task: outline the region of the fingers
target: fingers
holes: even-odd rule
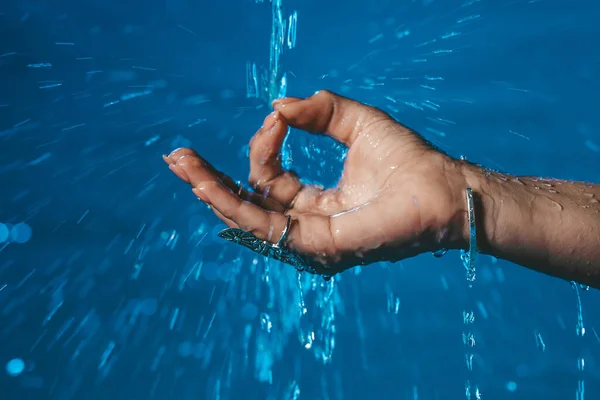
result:
[[[188,183],[193,187],[197,187],[200,183],[208,181],[222,182],[228,189],[233,191],[241,198],[252,202],[262,207],[275,211],[283,211],[285,208],[276,201],[260,194],[254,193],[250,193],[242,188],[230,177],[217,170],[209,163],[203,159],[194,151],[190,149],[183,148],[175,150],[168,156],[163,156],[163,158],[173,172],[181,179]]]
[[[187,155],[194,155],[196,154],[193,150],[185,148],[181,148],[173,151],[168,155],[162,155],[163,159],[167,164],[172,172],[176,174],[179,178],[188,183],[189,183],[189,179],[186,175],[177,164],[177,160]]]
[[[289,207],[303,186],[299,179],[293,172],[284,170],[282,166],[280,153],[288,130],[287,124],[281,120],[277,111],[267,116],[263,125],[254,136],[250,143],[250,170],[249,181],[252,186],[257,192],[262,193],[286,207]],[[285,99],[289,105],[291,99]]]
[[[287,216],[281,213],[263,209],[250,202],[242,200],[222,184],[212,181],[203,184],[193,189],[199,198],[206,202],[225,219],[231,221],[245,231],[252,233],[259,239],[274,243],[279,241],[287,223]],[[335,253],[336,249],[330,229],[329,217],[313,214],[300,215],[297,219],[293,220],[283,245],[303,255],[309,255],[312,259],[323,260]]]
[[[250,202],[242,200],[230,190],[220,183],[213,181],[207,181],[192,190],[202,200],[206,202],[223,217],[235,223],[240,229],[254,234],[257,238],[274,243],[278,242],[287,222],[287,217],[281,213],[266,210]]]
[[[281,99],[273,101],[273,107],[290,126],[313,133],[323,133],[350,147],[358,135],[368,123],[381,118],[387,118],[386,114],[382,111],[327,91],[319,91],[315,95],[303,100],[291,98]]]

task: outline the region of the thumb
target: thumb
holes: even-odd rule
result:
[[[283,119],[292,127],[314,133],[323,133],[350,147],[366,124],[377,118],[390,118],[382,111],[328,91],[323,90],[305,99],[288,98],[284,99],[278,99],[273,102],[273,108],[278,111]]]

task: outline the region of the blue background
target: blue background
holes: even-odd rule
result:
[[[11,238],[0,238],[0,399],[292,399],[298,390],[302,399],[463,399],[465,378],[479,385],[485,399],[571,399],[583,379],[587,399],[600,399],[600,340],[596,332],[600,299],[596,290],[581,291],[585,336],[577,336],[577,296],[569,283],[483,256],[478,259],[478,280],[470,291],[457,253],[437,259],[428,254],[393,265],[376,265],[343,274],[332,287],[305,277],[302,288],[308,313],[300,318],[297,276],[287,268],[220,242],[215,233],[222,225],[165,166],[160,156],[179,146],[193,146],[221,169],[242,181],[247,175],[246,144],[269,110],[264,100],[246,98],[246,62],[268,65],[271,18],[270,4],[241,0],[78,0],[4,0],[0,6],[0,223],[17,229]],[[597,181],[600,168],[600,144],[598,102],[600,60],[597,45],[600,3],[591,1],[409,1],[283,0],[286,15],[298,10],[297,47],[283,54],[289,95],[306,96],[325,88],[381,107],[452,154],[512,173]],[[292,131],[292,165],[307,179],[331,185],[339,175],[341,149],[332,142]],[[462,339],[462,309],[475,309],[476,354],[472,375],[466,372]],[[335,335],[321,322],[335,309]],[[321,362],[328,348],[336,337],[330,364]],[[313,345],[302,338],[316,331]],[[585,371],[578,370],[579,358],[585,358]],[[150,92],[127,100],[128,94]]]

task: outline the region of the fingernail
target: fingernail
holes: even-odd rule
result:
[[[173,163],[172,162],[172,161],[169,157],[168,155],[164,154],[163,153],[162,157],[165,162],[169,164]]]
[[[180,150],[181,150],[181,148],[177,148],[172,151],[171,152],[169,155],[169,157],[173,156],[174,154],[175,153]]]
[[[277,100],[274,100],[272,104],[272,108],[275,110],[277,110],[281,107],[282,103],[281,105],[281,100],[279,99],[275,99]]]
[[[192,188],[193,193],[201,200],[209,205],[210,205],[210,202],[208,198],[204,192],[203,189],[194,187],[196,188]]]
[[[276,112],[274,112],[270,114],[265,118],[265,121],[263,125],[263,131],[272,129],[272,128],[277,121],[277,117],[278,113]]]

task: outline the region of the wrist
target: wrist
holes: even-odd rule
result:
[[[460,233],[459,248],[466,249],[469,243],[469,224],[465,191],[467,187],[472,188],[474,198],[477,244],[480,253],[494,256],[551,275],[592,285],[600,288],[600,246],[599,209],[593,209],[591,205],[599,203],[589,201],[600,195],[600,187],[589,184],[545,179],[533,177],[516,177],[490,171],[465,161],[451,160],[449,168],[454,172],[453,197],[463,196],[464,202],[456,202],[455,215],[459,216],[452,229]]]
[[[517,177],[492,171],[478,165],[461,160],[457,160],[463,181],[463,185],[458,188],[465,199],[463,204],[461,224],[462,230],[462,248],[468,248],[470,235],[466,196],[465,192],[467,187],[472,188],[474,200],[477,247],[480,253],[491,255],[500,258],[507,258],[510,253],[519,248],[526,242],[540,244],[544,241],[544,234],[543,229],[531,229],[535,222],[533,209],[535,194],[528,191],[525,184]]]
[[[502,210],[506,205],[502,196],[500,181],[511,179],[500,174],[490,172],[479,166],[463,160],[452,160],[449,166],[456,178],[453,186],[455,191],[454,196],[457,200],[454,221],[450,230],[455,231],[458,238],[455,248],[468,249],[470,240],[470,225],[466,189],[471,187],[473,195],[474,210],[477,234],[476,233],[477,247],[480,253],[493,254],[493,248],[498,234],[497,229],[500,215],[506,211]]]

